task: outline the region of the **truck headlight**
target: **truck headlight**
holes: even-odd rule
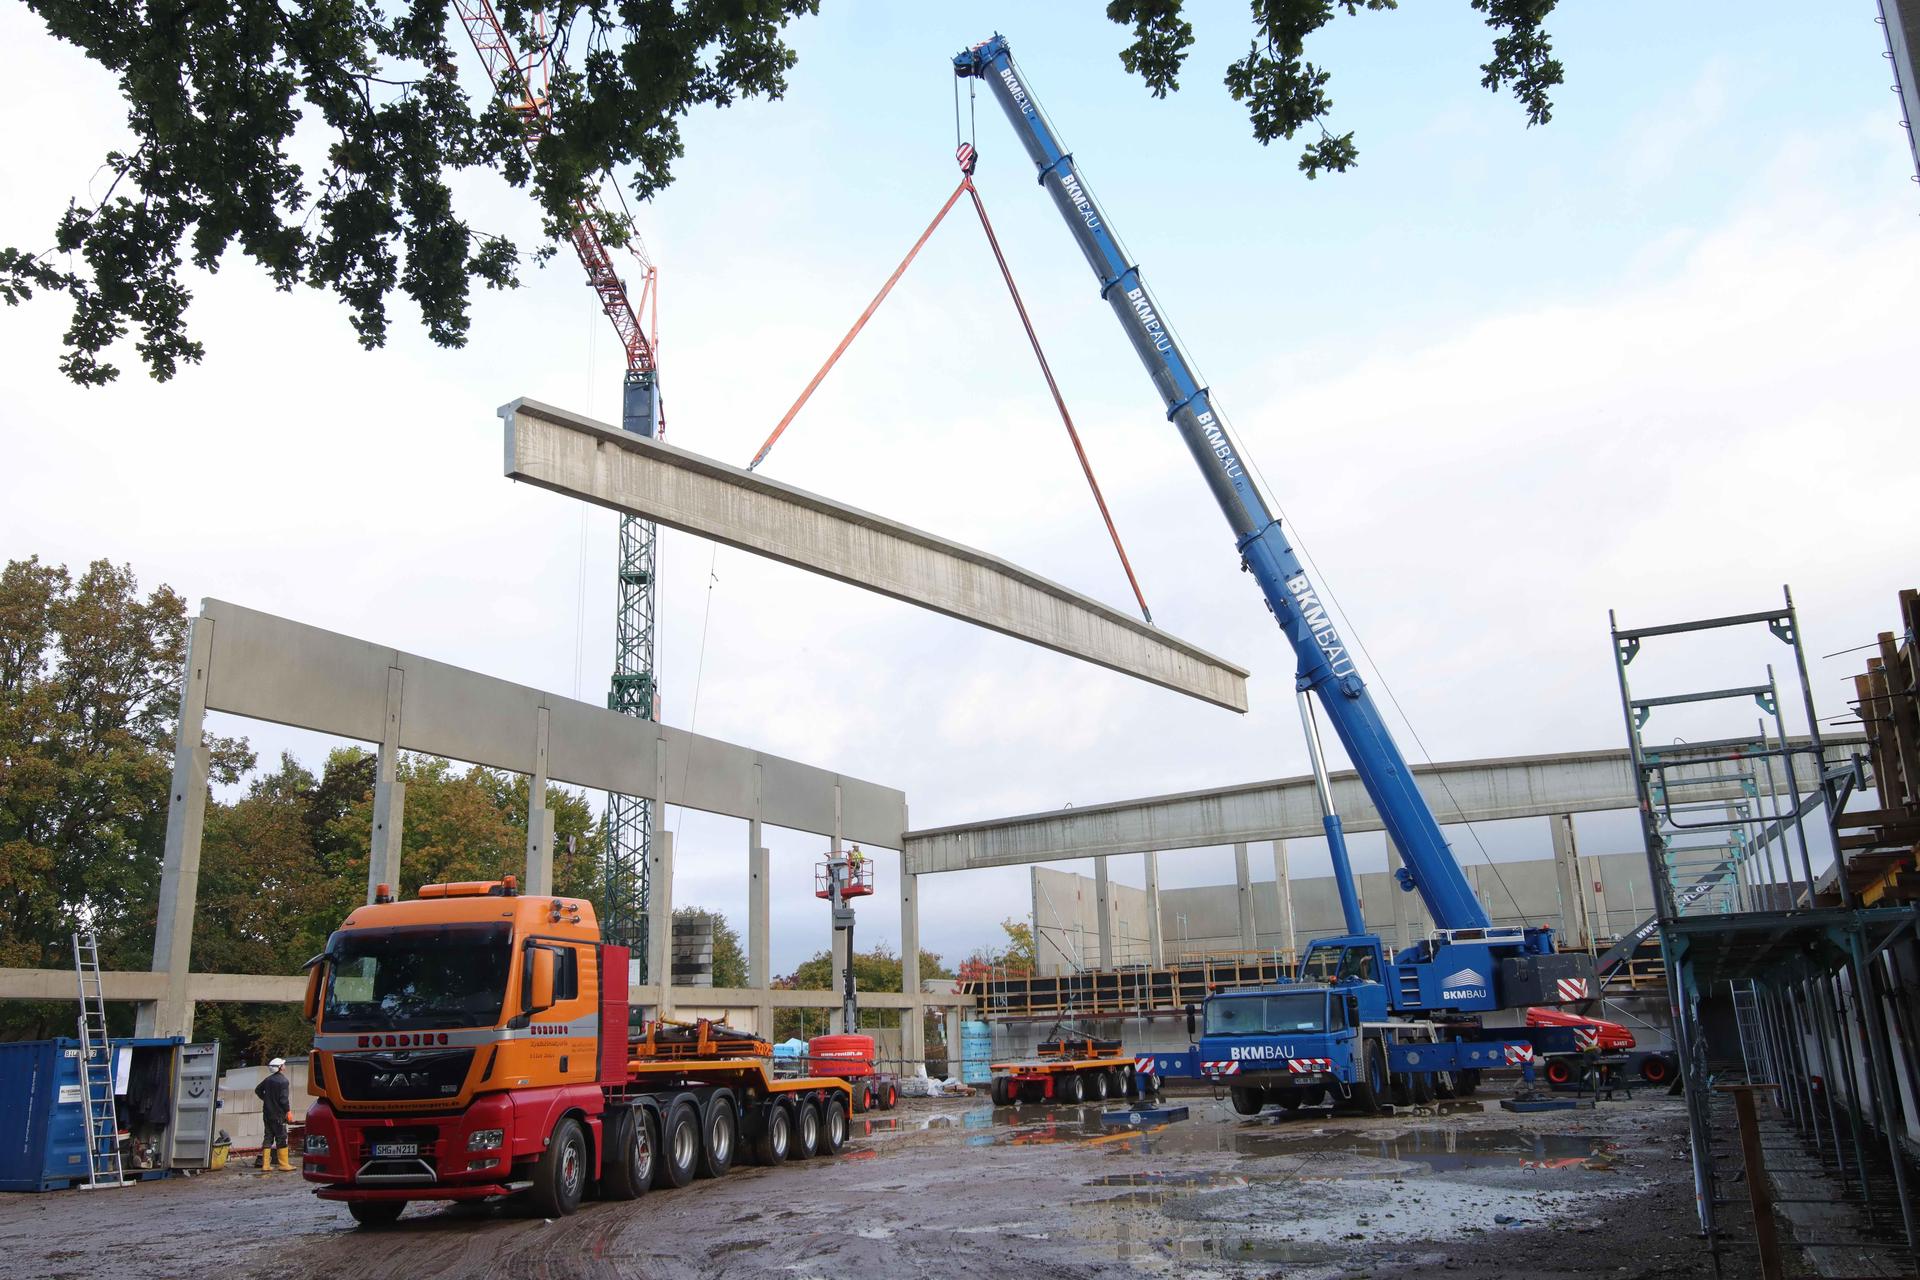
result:
[[[327,1136],[320,1134],[307,1134],[304,1140],[304,1153],[309,1156],[330,1156],[330,1143]]]
[[[504,1145],[504,1130],[499,1128],[473,1131],[469,1136],[468,1147],[469,1152],[497,1149]]]

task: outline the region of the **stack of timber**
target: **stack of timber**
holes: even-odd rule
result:
[[[1901,633],[1883,632],[1878,636],[1877,653],[1869,657],[1865,673],[1855,677],[1858,710],[1867,735],[1878,806],[1841,814],[1841,845],[1846,853],[1849,884],[1858,902],[1869,907],[1920,902],[1920,871],[1916,871],[1916,852],[1920,850],[1920,693],[1920,643],[1920,592],[1908,589],[1899,593]]]

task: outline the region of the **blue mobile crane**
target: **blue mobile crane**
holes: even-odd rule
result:
[[[1251,574],[1298,658],[1296,689],[1346,933],[1311,941],[1293,982],[1279,988],[1210,996],[1197,1054],[1202,1073],[1230,1086],[1238,1109],[1256,1111],[1267,1101],[1298,1106],[1330,1094],[1371,1107],[1397,1097],[1472,1087],[1479,1070],[1529,1057],[1530,1039],[1484,1030],[1475,1014],[1591,998],[1593,961],[1583,953],[1557,953],[1548,928],[1494,926],[1466,879],[1322,600],[1161,310],[1015,64],[1006,38],[998,35],[955,56],[955,74],[983,82],[1004,110],[1166,406],[1166,415],[1193,455],[1230,526],[1243,570]],[[1365,925],[1339,814],[1334,807],[1315,711],[1316,702],[1333,728],[1402,856],[1399,887],[1421,894],[1436,928],[1431,936],[1391,957]],[[962,148],[963,166],[973,161],[970,145]]]

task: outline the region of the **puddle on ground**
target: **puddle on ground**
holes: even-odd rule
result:
[[[1163,1226],[1158,1230],[1144,1220],[1120,1219],[1102,1223],[1085,1224],[1075,1233],[1083,1238],[1106,1246],[1110,1256],[1123,1261],[1169,1260],[1184,1263],[1276,1263],[1309,1264],[1330,1262],[1340,1255],[1338,1250],[1328,1245],[1308,1242],[1245,1238],[1234,1233],[1216,1234],[1167,1233]]]

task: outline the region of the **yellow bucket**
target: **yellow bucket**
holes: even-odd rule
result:
[[[211,1170],[223,1170],[226,1166],[230,1150],[230,1144],[225,1142],[214,1145],[211,1149],[209,1166]]]

